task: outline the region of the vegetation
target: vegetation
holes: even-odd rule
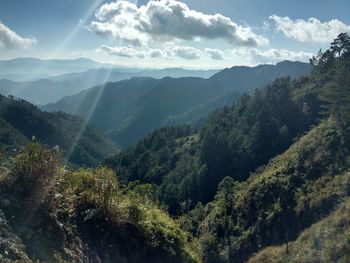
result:
[[[113,172],[105,168],[87,169],[81,169],[77,171],[70,171],[60,165],[60,152],[49,150],[37,143],[32,143],[13,159],[8,172],[1,179],[0,183],[2,199],[6,204],[3,208],[15,235],[20,237],[24,245],[24,251],[33,261],[46,262],[69,262],[86,260],[108,262],[141,262],[146,258],[153,262],[201,262],[194,247],[190,246],[189,241],[190,236],[182,230],[177,222],[169,217],[156,203],[142,193],[147,190],[147,186],[138,186],[131,189],[123,186],[118,183]]]
[[[317,122],[320,108],[320,102],[313,90],[308,90],[308,78],[303,78],[297,81],[293,81],[289,78],[283,78],[277,80],[262,90],[257,90],[251,95],[245,95],[231,107],[226,107],[214,113],[203,127],[199,131],[189,130],[185,133],[179,135],[178,128],[162,129],[155,132],[119,155],[109,160],[108,164],[124,178],[131,182],[137,180],[143,183],[152,183],[159,186],[158,191],[160,200],[170,207],[170,213],[178,213],[184,208],[193,208],[198,201],[207,202],[213,199],[219,183],[225,177],[229,176],[239,181],[246,180],[254,170],[268,162],[271,158],[287,149],[293,142],[294,138],[304,133],[309,127]]]
[[[70,162],[76,165],[85,166],[96,166],[109,156],[118,152],[118,147],[94,127],[77,117],[63,113],[48,113],[40,111],[37,107],[25,101],[13,98],[13,97],[8,98],[0,95],[0,149],[6,149],[10,151],[21,149],[24,145],[33,140],[43,143],[52,147],[58,146],[62,148],[64,157]]]
[[[350,258],[349,244],[350,240],[349,225],[350,205],[349,200],[346,200],[337,210],[327,217],[303,232],[294,242],[290,243],[287,254],[285,246],[269,247],[260,252],[248,261],[250,263],[263,263],[267,262],[272,263],[283,262],[293,262],[297,263],[310,262],[349,262]]]
[[[278,79],[270,85],[249,95],[245,95],[231,107],[226,107],[214,113],[202,129],[172,138],[174,130],[159,130],[125,152],[109,160],[108,164],[122,176],[141,171],[136,177],[126,176],[125,180],[151,183],[155,185],[158,200],[167,206],[171,214],[184,216],[183,228],[193,233],[199,239],[202,249],[203,261],[208,262],[245,262],[255,253],[267,246],[287,244],[298,237],[303,231],[329,214],[349,197],[349,175],[346,171],[349,167],[349,128],[348,118],[350,98],[347,93],[350,86],[348,77],[350,71],[348,50],[345,44],[347,37],[339,36],[332,45],[330,50],[321,53],[312,59],[313,70],[309,76],[294,80],[287,78]],[[167,151],[155,150],[154,145],[161,145],[165,138],[178,142]],[[158,171],[156,167],[163,168],[156,177],[148,176],[150,171]],[[134,157],[125,162],[125,155]]]

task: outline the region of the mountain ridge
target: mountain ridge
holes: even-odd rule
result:
[[[93,107],[93,99],[89,98],[88,91],[62,99],[56,103],[43,106],[42,109],[50,111],[65,111],[85,118],[90,117],[90,121],[95,124],[103,130],[106,130],[106,124],[110,135],[118,144],[124,147],[130,146],[151,131],[168,123],[167,119],[171,117],[174,119],[182,120],[181,115],[200,105],[212,105],[202,109],[200,114],[195,115],[194,123],[203,118],[211,111],[218,107],[225,106],[225,104],[220,104],[210,103],[211,100],[216,100],[221,96],[231,93],[227,96],[233,98],[228,100],[221,100],[225,103],[231,103],[245,93],[253,91],[255,88],[264,86],[277,77],[281,77],[291,75],[295,77],[306,74],[310,71],[310,65],[305,63],[295,62],[285,62],[284,64],[270,65],[266,65],[252,68],[248,67],[244,68],[245,73],[244,78],[240,76],[240,68],[226,69],[207,79],[190,77],[176,78],[165,78],[158,80],[154,80],[154,85],[143,96],[138,98],[138,101],[132,100],[133,106],[129,105],[129,112],[124,120],[117,122],[113,118],[112,113],[118,114],[117,110],[112,110],[114,106],[103,103],[109,98],[117,98],[113,103],[124,103],[118,88],[122,85],[130,89],[135,89],[135,82],[142,80],[134,78],[120,82],[111,83],[93,88],[94,94],[90,91],[93,98],[100,97],[101,101],[96,101],[95,110],[91,116],[87,116],[87,110]],[[69,104],[74,105],[75,110],[70,107]],[[104,115],[103,119],[98,117]],[[125,122],[132,119],[132,122]],[[232,69],[234,73],[232,78]],[[100,123],[102,119],[104,123]]]

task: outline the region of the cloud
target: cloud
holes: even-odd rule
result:
[[[191,47],[180,46],[176,46],[172,48],[169,50],[173,51],[175,55],[181,58],[189,60],[200,59],[202,54],[201,51],[195,48]]]
[[[249,57],[252,63],[258,64],[261,63],[275,63],[281,61],[287,60],[296,61],[307,61],[311,58],[313,54],[307,52],[301,51],[291,51],[284,49],[274,49],[276,48],[266,50],[262,50],[255,48],[240,48],[232,51],[232,55],[236,57],[245,57],[245,58]]]
[[[199,59],[202,55],[201,51],[195,48],[186,46],[171,46],[164,49],[163,50],[159,49],[150,49],[146,48],[139,50],[135,48],[131,47],[112,47],[103,45],[95,51],[104,51],[111,55],[115,56],[133,58],[131,57],[144,58],[156,58],[171,59],[177,57],[189,60]]]
[[[216,49],[206,48],[205,51],[207,53],[210,55],[211,59],[216,60],[223,60],[224,58],[224,52],[218,49]]]
[[[160,58],[164,56],[163,51],[159,49],[154,49],[150,51],[150,57],[155,58]]]
[[[268,40],[262,36],[255,34],[250,27],[238,25],[229,18],[219,14],[209,15],[190,9],[186,4],[176,0],[151,0],[145,5],[138,7],[135,3],[131,3],[127,1],[120,1],[104,4],[97,11],[94,18],[89,25],[90,30],[101,35],[111,37],[121,42],[138,46],[146,46],[150,40],[161,42],[177,39],[181,40],[222,39],[235,46],[246,46],[253,47],[268,43]]]
[[[15,48],[23,49],[27,49],[37,44],[37,40],[34,37],[24,38],[20,36],[5,25],[0,21],[0,44],[1,44],[5,47],[10,49]]]
[[[110,55],[122,57],[127,57],[129,58],[134,57],[143,58],[145,57],[145,53],[143,51],[139,51],[133,48],[129,47],[111,47],[104,45],[102,46],[101,46],[99,50],[103,50],[107,52]]]
[[[331,20],[327,22],[322,22],[315,18],[310,18],[307,20],[299,19],[293,20],[288,17],[282,17],[275,15],[268,17],[275,22],[277,30],[282,32],[286,36],[301,42],[306,42],[323,43],[332,41],[339,33],[344,32],[350,32],[350,25],[347,25],[340,21],[336,19]]]

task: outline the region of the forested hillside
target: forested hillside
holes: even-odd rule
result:
[[[311,61],[314,68],[309,76],[294,80],[287,78],[280,78],[264,89],[256,90],[253,94],[244,96],[231,107],[227,107],[214,113],[204,127],[197,131],[187,127],[159,130],[107,162],[124,181],[137,181],[156,185],[156,197],[167,206],[170,213],[176,215],[186,215],[187,219],[183,226],[196,235],[202,245],[203,258],[205,262],[245,262],[255,253],[265,247],[273,245],[285,245],[298,238],[300,233],[335,210],[339,204],[348,200],[349,190],[349,157],[350,61],[350,41],[348,35],[342,33],[332,44],[330,49],[315,56]],[[294,260],[294,255],[284,257],[282,248],[278,248],[275,261]],[[330,255],[329,248],[325,248],[327,257],[320,261],[324,263],[326,258],[350,258],[349,254]],[[276,250],[272,248],[264,251],[256,262],[268,258]],[[337,236],[331,236],[325,242],[331,246],[335,246]],[[304,250],[315,254],[319,248],[310,246]],[[298,253],[297,249],[291,249],[284,253]],[[308,233],[314,234],[313,227]],[[345,250],[337,250],[341,254]],[[334,235],[339,233],[332,230]]]
[[[78,117],[63,113],[51,113],[43,112],[33,105],[25,101],[17,99],[5,97],[0,95],[0,150],[10,155],[14,153],[15,150],[19,150],[29,142],[33,140],[53,147],[58,146],[62,148],[64,157],[70,162],[77,165],[86,166],[96,166],[109,156],[118,152],[119,148],[105,136],[93,126],[87,123]]]
[[[44,106],[43,110],[54,111],[64,111],[88,119],[100,129],[107,132],[114,141],[123,147],[134,145],[137,141],[156,129],[171,124],[195,124],[208,116],[210,112],[220,107],[230,104],[245,93],[252,91],[256,88],[264,86],[278,77],[289,76],[293,78],[308,74],[310,66],[305,63],[285,61],[274,65],[263,65],[256,67],[234,67],[222,71],[207,79],[189,77],[185,78],[166,78],[159,80],[144,78],[135,78],[119,82],[110,83],[84,91],[76,95],[64,98],[56,103]]]

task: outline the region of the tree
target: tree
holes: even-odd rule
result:
[[[345,33],[341,33],[331,44],[330,51],[336,58],[335,62],[333,66],[335,72],[322,90],[321,93],[321,98],[324,103],[325,113],[333,117],[344,127],[347,125],[350,119],[350,77],[348,73],[350,69],[350,62],[349,58],[350,48],[350,39],[349,35]]]
[[[350,51],[350,38],[348,34],[346,33],[340,33],[337,37],[331,44],[330,50],[331,50],[334,55],[335,56],[340,57],[345,53]]]

